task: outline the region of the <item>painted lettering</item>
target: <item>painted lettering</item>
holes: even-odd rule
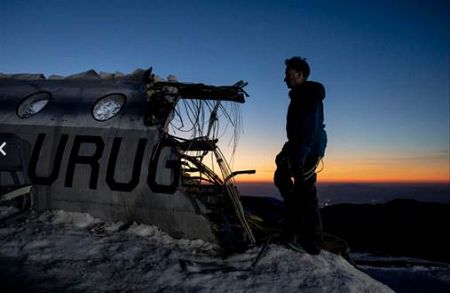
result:
[[[142,163],[144,155],[147,139],[140,139],[137,148],[133,165],[131,179],[126,183],[120,183],[115,181],[114,177],[116,166],[117,161],[122,140],[120,137],[116,137],[113,142],[110,158],[109,157],[106,179],[107,184],[111,190],[122,191],[126,191],[130,192],[138,185],[140,177]]]
[[[98,161],[101,157],[103,153],[104,147],[104,143],[101,137],[97,136],[76,136],[73,144],[69,159],[65,181],[65,187],[72,187],[73,183],[75,168],[77,164],[83,164],[91,166],[91,173],[89,187],[91,189],[96,189],[99,175],[100,166]],[[78,155],[82,144],[95,144],[95,150],[94,154],[87,156]]]

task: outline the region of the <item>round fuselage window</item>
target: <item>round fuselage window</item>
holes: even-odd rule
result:
[[[41,92],[34,93],[24,98],[22,102],[20,104],[17,109],[17,115],[21,118],[25,119],[37,114],[38,113],[44,109],[45,107],[49,102],[51,98],[51,94],[48,92],[41,91]]]
[[[109,94],[99,99],[95,104],[92,111],[93,118],[99,121],[105,121],[111,119],[119,113],[126,101],[126,97],[122,94]]]

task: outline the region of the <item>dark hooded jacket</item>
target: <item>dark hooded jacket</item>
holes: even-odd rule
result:
[[[321,83],[310,81],[306,81],[292,89],[289,93],[291,100],[288,109],[286,126],[288,142],[286,146],[291,162],[299,166],[304,166],[305,162],[307,156],[319,156],[323,158],[327,142],[327,138],[325,130],[323,108],[323,100],[325,96],[325,89]]]

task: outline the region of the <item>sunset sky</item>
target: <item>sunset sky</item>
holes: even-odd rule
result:
[[[154,72],[164,77],[173,73],[180,81],[230,85],[241,79],[249,83],[246,89],[250,96],[242,107],[243,131],[234,161],[234,169],[256,169],[258,173],[241,179],[255,181],[270,181],[275,167],[274,158],[286,140],[285,119],[289,101],[284,81],[284,59],[294,56],[306,57],[312,67],[310,79],[322,82],[328,92],[324,101],[326,130],[329,138],[324,170],[318,175],[321,182],[449,182],[449,54],[450,3],[445,1],[209,1],[0,1],[0,73],[30,72],[66,75],[87,70],[131,72],[135,69],[153,67]]]

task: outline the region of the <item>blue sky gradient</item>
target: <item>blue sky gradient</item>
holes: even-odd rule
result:
[[[329,141],[328,156],[330,164],[385,163],[388,169],[392,161],[419,167],[434,162],[441,175],[448,178],[449,146],[449,18],[450,4],[446,1],[179,1],[10,1],[0,0],[0,72],[8,73],[31,72],[66,75],[86,70],[130,72],[137,68],[153,67],[155,72],[162,76],[174,74],[182,81],[203,82],[213,84],[231,84],[242,79],[249,82],[247,90],[251,97],[243,107],[244,131],[238,151],[237,160],[242,162],[238,167],[251,168],[250,159],[263,174],[272,172],[273,158],[285,140],[285,116],[288,103],[287,92],[284,81],[284,59],[297,55],[307,57],[312,67],[310,79],[322,82],[326,86],[325,116]]]

